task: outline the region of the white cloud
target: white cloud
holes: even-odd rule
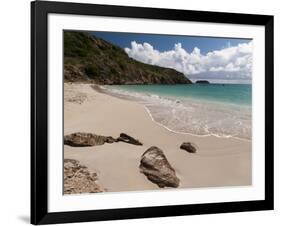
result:
[[[175,44],[174,49],[167,51],[160,52],[148,43],[141,44],[134,41],[131,44],[131,48],[124,48],[128,56],[141,62],[159,66],[173,68],[192,78],[205,78],[228,79],[251,79],[252,63],[252,41],[248,43],[239,44],[236,46],[232,46],[228,45],[226,48],[209,52],[205,54],[201,54],[200,48],[195,47],[192,52],[188,52],[183,48],[181,43]]]

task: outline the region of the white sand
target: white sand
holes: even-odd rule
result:
[[[89,84],[65,84],[64,125],[64,131],[65,135],[75,132],[91,132],[100,135],[118,137],[121,131],[141,141],[145,145],[139,146],[118,142],[120,143],[106,144],[101,146],[89,147],[71,147],[64,144],[64,157],[78,160],[82,164],[86,166],[91,170],[95,170],[98,174],[100,184],[108,191],[124,191],[135,190],[158,189],[158,186],[149,181],[144,175],[139,172],[140,157],[150,146],[156,146],[162,149],[180,180],[180,188],[223,186],[239,186],[251,184],[251,141],[241,140],[233,138],[220,138],[212,136],[202,137],[185,134],[174,133],[153,122],[147,111],[141,104],[131,101],[121,99],[97,92],[91,88]],[[182,142],[193,142],[198,148],[198,152],[194,154],[187,153],[179,148]]]

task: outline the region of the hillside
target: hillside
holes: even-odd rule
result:
[[[165,68],[142,63],[128,57],[125,51],[121,48],[106,41],[82,32],[66,31],[64,33],[64,82],[93,82],[99,84],[148,84],[188,84],[192,82],[183,75],[183,74],[173,69]]]

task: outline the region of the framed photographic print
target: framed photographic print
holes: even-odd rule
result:
[[[273,16],[165,9],[36,1],[31,4],[31,224],[42,224],[169,216],[263,210],[273,210]]]

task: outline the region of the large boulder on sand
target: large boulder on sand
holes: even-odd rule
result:
[[[190,153],[196,153],[197,150],[196,149],[195,145],[189,142],[184,142],[180,147],[180,149],[182,149]]]
[[[64,136],[64,144],[76,147],[94,146],[101,145],[102,145],[105,143],[112,143],[116,141],[114,138],[105,136],[102,136],[90,133],[78,132],[77,133],[73,133],[69,135]]]
[[[141,172],[146,175],[147,178],[152,182],[156,184],[161,188],[166,187],[178,187],[180,182],[180,181],[177,177],[175,171],[168,161],[162,150],[157,147],[153,146],[148,149],[148,150],[144,152],[141,158],[141,162],[139,167]]]
[[[134,138],[124,133],[119,134],[121,135],[116,139],[116,142],[120,142],[119,141],[131,144],[138,145],[142,145],[142,143]]]

